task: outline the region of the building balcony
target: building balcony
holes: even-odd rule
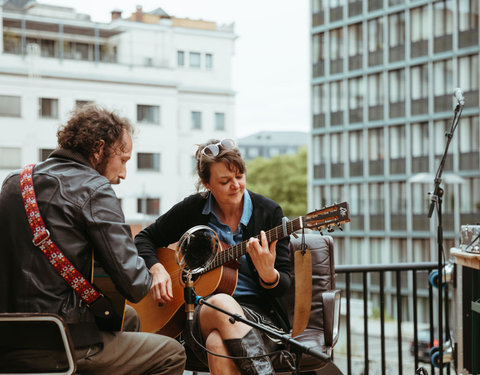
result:
[[[453,46],[453,35],[451,34],[445,34],[447,35],[438,36],[434,38],[434,53],[438,53],[452,50]]]
[[[419,99],[412,99],[411,102],[411,113],[414,117],[416,115],[427,114],[428,112],[428,98],[421,98]]]
[[[428,172],[429,168],[429,163],[428,156],[412,156],[412,173]]]
[[[350,109],[349,112],[349,123],[359,123],[363,122],[363,109],[361,108],[358,108],[354,109]]]
[[[397,102],[393,103],[390,103],[389,108],[389,116],[390,118],[403,117],[405,116],[405,102]]]
[[[349,2],[348,7],[348,13],[349,17],[351,17],[362,14],[362,4],[364,3],[360,0],[355,0],[357,1]]]
[[[446,94],[448,95],[443,95],[435,96],[434,99],[434,112],[440,112],[451,111],[453,108],[453,102],[452,95]]]
[[[315,165],[314,166],[313,170],[314,174],[314,178],[317,179],[322,179],[326,178],[326,175],[325,164],[324,163]]]
[[[369,175],[383,175],[384,173],[384,159],[380,159],[376,160],[369,160]]]
[[[394,159],[390,159],[390,174],[404,174],[406,171],[406,159],[404,158],[396,158]]]
[[[319,26],[324,24],[324,11],[318,11],[320,12],[313,13],[312,16],[312,27],[314,27]]]
[[[458,44],[459,48],[462,48],[472,46],[477,46],[479,43],[479,34],[478,27],[474,29],[463,31],[459,31],[458,38]]]
[[[480,169],[480,165],[479,150],[475,150],[477,151],[465,152],[461,152],[459,156],[459,166],[460,170],[472,170],[476,171]]]
[[[391,230],[400,231],[406,231],[407,227],[406,219],[406,215],[404,214],[398,214],[392,213],[390,216],[390,222]]]
[[[370,51],[368,55],[368,65],[371,66],[375,66],[383,64],[383,50],[380,49],[375,51]]]
[[[383,109],[383,105],[377,105],[373,106],[370,106],[368,112],[368,119],[369,121],[373,121],[382,120],[384,116]]]
[[[343,60],[342,58],[338,58],[334,60],[330,60],[330,74],[335,74],[342,73],[343,71]]]
[[[428,40],[421,40],[417,41],[412,41],[411,44],[411,57],[414,58],[420,57],[429,55],[428,54]]]
[[[349,70],[354,70],[361,69],[362,67],[362,56],[361,54],[357,54],[359,55],[349,56]]]
[[[403,44],[399,45],[392,47],[389,48],[389,62],[391,62],[400,61],[405,59],[405,46],[406,45]]]
[[[382,9],[383,7],[383,1],[381,0],[368,0],[368,11],[370,12],[375,10]]]
[[[343,117],[343,110],[339,110],[341,111],[331,112],[330,117],[331,115],[330,122],[332,126],[339,125],[343,125],[344,122]]]
[[[350,175],[352,177],[356,177],[363,176],[363,161],[351,161],[349,165]]]
[[[331,166],[331,177],[334,178],[343,178],[344,176],[344,168],[345,170],[344,163],[342,162],[338,163],[332,163]]]
[[[384,231],[385,229],[385,215],[382,213],[378,214],[370,214],[369,219],[370,217],[370,230],[380,231]]]
[[[470,108],[475,107],[475,108],[479,107],[479,90],[477,89],[472,89],[464,92],[465,104],[465,108]]]
[[[312,73],[314,78],[316,77],[320,77],[324,75],[325,64],[324,61],[319,61],[315,63],[314,63],[312,67]]]
[[[331,8],[330,11],[330,22],[334,22],[342,19],[343,17],[343,6],[338,6],[340,7]]]
[[[325,114],[323,113],[319,113],[321,114],[315,114],[313,117],[313,128],[315,129],[320,128],[324,128],[326,123],[325,118]]]

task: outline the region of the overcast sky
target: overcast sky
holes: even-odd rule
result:
[[[236,100],[236,137],[242,137],[261,130],[295,130],[308,131],[310,102],[309,95],[309,0],[135,0],[36,0],[39,2],[73,7],[78,12],[91,15],[93,21],[102,22],[109,22],[111,9],[121,9],[125,18],[135,11],[137,5],[142,5],[145,12],[161,7],[172,16],[213,21],[221,24],[234,22],[237,36],[233,66],[234,89],[237,93]]]

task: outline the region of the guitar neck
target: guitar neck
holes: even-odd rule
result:
[[[207,272],[223,265],[229,262],[239,258],[247,252],[246,247],[248,240],[221,251],[217,254],[212,262],[203,272]],[[287,237],[294,232],[302,228],[302,216],[284,223],[286,225],[280,225],[265,232],[268,243]],[[261,236],[260,234],[253,237],[260,240]]]

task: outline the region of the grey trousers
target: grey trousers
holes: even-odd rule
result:
[[[140,321],[134,309],[127,305],[123,332],[101,332],[104,343],[103,349],[96,346],[76,351],[77,363],[77,374],[113,374],[117,375],[170,374],[183,374],[186,358],[184,348],[179,342],[172,338],[156,334],[140,332]]]

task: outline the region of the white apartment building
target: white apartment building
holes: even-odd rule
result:
[[[0,41],[0,181],[12,170],[43,160],[56,145],[56,132],[60,124],[65,123],[71,110],[87,102],[94,102],[129,118],[135,126],[136,133],[132,158],[128,165],[128,178],[115,188],[129,224],[146,224],[194,190],[195,179],[193,173],[195,145],[211,138],[233,137],[234,132],[234,104],[235,94],[232,88],[232,62],[235,38],[233,25],[218,26],[215,22],[176,18],[168,15],[160,8],[146,14],[139,5],[129,18],[123,18],[120,11],[112,11],[112,20],[108,23],[91,22],[89,15],[78,14],[71,8],[47,5],[25,0],[9,0],[0,7],[0,26],[4,33]]]

